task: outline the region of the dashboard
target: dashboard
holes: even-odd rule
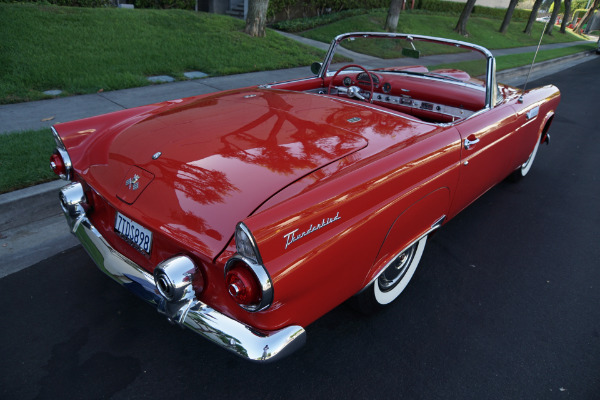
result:
[[[403,74],[380,74],[372,72],[360,72],[356,74],[352,73],[344,76],[341,82],[344,87],[355,90],[362,96],[367,98],[370,94],[371,84],[370,76],[373,82],[373,103],[381,106],[411,114],[424,119],[439,122],[450,122],[460,119],[467,118],[483,107],[483,99],[485,91],[464,82],[451,82],[419,76],[414,76]],[[339,90],[338,95],[345,95],[343,91]]]
[[[429,111],[430,112],[437,113],[451,117],[454,119],[461,119],[466,118],[475,113],[468,110],[450,106],[443,104],[435,103],[414,99],[409,96],[393,96],[383,93],[374,93],[374,97],[373,101],[375,104],[382,103],[392,105],[397,105],[417,110]]]

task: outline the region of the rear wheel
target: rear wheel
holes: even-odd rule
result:
[[[425,236],[396,256],[385,268],[373,282],[353,298],[351,303],[353,307],[364,313],[371,313],[395,300],[405,289],[412,277],[419,263],[425,247],[427,236]]]

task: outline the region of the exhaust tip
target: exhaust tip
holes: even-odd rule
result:
[[[155,268],[154,272],[155,284],[160,294],[169,302],[176,302],[186,299],[188,292],[188,288],[191,288],[193,278],[196,271],[196,267],[192,260],[186,256],[178,256],[162,262]]]

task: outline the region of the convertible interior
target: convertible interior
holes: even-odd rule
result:
[[[366,102],[416,117],[425,121],[437,123],[445,123],[454,122],[468,117],[483,108],[485,103],[485,82],[470,77],[466,72],[450,69],[442,69],[430,71],[425,66],[392,67],[368,71],[363,67],[353,64],[344,66],[324,80],[318,78],[270,85],[271,88],[309,92],[323,95],[338,96],[360,102]]]
[[[492,94],[486,92],[489,88],[485,81],[493,72],[492,56],[488,50],[472,44],[458,41],[414,35],[378,33],[350,33],[336,37],[323,63],[314,63],[311,69],[315,74],[314,78],[268,85],[273,88],[314,93],[319,95],[340,97],[352,101],[372,104],[373,106],[433,123],[450,123],[462,120],[485,108]],[[359,63],[347,63],[356,59]],[[471,75],[461,69],[472,71]],[[476,79],[470,75],[483,76]]]

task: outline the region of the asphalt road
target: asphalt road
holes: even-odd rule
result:
[[[428,242],[420,267],[400,300],[374,316],[363,317],[343,304],[307,328],[308,342],[300,351],[276,364],[258,365],[245,362],[185,330],[170,326],[157,312],[101,274],[79,246],[0,280],[0,304],[4,305],[0,320],[0,399],[193,398],[302,399],[306,398],[509,399],[599,399],[600,393],[600,141],[598,135],[600,57],[558,74],[549,76],[529,86],[554,83],[562,90],[562,101],[551,129],[552,144],[541,148],[530,175],[518,184],[502,182],[454,219]]]

